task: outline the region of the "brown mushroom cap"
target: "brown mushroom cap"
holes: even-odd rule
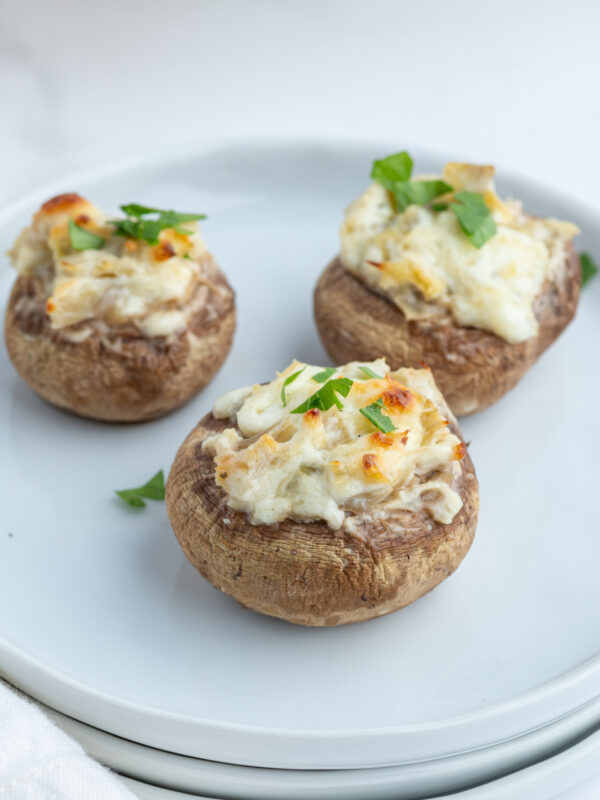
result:
[[[534,302],[534,312],[539,323],[539,332],[537,336],[513,345],[492,332],[477,328],[461,326],[452,319],[440,323],[419,321],[408,321],[402,311],[388,299],[374,291],[344,268],[339,258],[334,259],[321,275],[314,292],[314,308],[316,323],[325,348],[336,364],[385,358],[393,371],[401,366],[418,367],[425,363],[432,369],[436,382],[456,416],[474,413],[491,405],[515,385],[526,371],[555,340],[573,318],[576,310],[581,282],[579,258],[571,242],[568,247],[564,271],[553,281],[548,280]]]
[[[216,484],[214,458],[202,445],[207,437],[232,426],[231,422],[218,420],[209,414],[200,421],[179,449],[168,479],[166,493],[167,511],[176,536],[187,557],[206,579],[248,608],[295,623],[310,626],[331,626],[365,620],[389,613],[409,604],[432,589],[455,570],[467,553],[475,533],[479,502],[477,481],[472,463],[467,453],[462,461],[463,471],[458,488],[463,505],[450,524],[438,524],[426,513],[399,511],[379,516],[375,507],[372,518],[355,517],[353,531],[332,529],[324,522],[298,522],[288,519],[276,525],[252,525],[244,513],[235,511],[227,505],[227,494]]]
[[[5,321],[5,340],[10,359],[24,381],[37,393],[51,403],[81,416],[107,421],[128,422],[148,420],[165,415],[191,398],[210,381],[223,362],[230,348],[235,327],[234,293],[211,256],[205,256],[204,264],[210,281],[198,288],[203,292],[202,302],[191,316],[187,330],[170,338],[143,336],[133,325],[102,329],[95,328],[89,337],[80,342],[69,341],[58,331],[53,330],[45,310],[46,297],[41,283],[34,278],[20,276],[15,282],[7,307]]]

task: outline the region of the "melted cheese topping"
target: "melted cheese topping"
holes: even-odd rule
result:
[[[196,223],[186,223],[190,235],[179,234],[173,229],[161,231],[157,245],[113,235],[113,228],[99,209],[77,195],[64,195],[47,202],[34,217],[32,224],[21,232],[9,254],[18,274],[43,279],[48,296],[46,307],[52,329],[64,329],[87,320],[101,320],[107,324],[116,326],[132,323],[146,336],[165,336],[186,328],[187,320],[185,305],[196,287],[201,271],[198,259],[207,252]],[[87,230],[107,239],[102,249],[77,251],[71,245],[68,227],[70,218]],[[74,341],[85,337],[87,331],[76,330],[70,337]]]
[[[216,400],[213,411],[215,417],[236,422],[238,429],[231,427],[207,439],[203,445],[215,456],[215,480],[227,493],[228,503],[233,509],[246,512],[253,524],[273,524],[288,518],[307,521],[324,519],[331,528],[338,529],[345,523],[347,511],[353,515],[384,513],[394,509],[427,510],[437,522],[450,523],[463,504],[455,487],[462,470],[460,460],[464,454],[464,444],[448,427],[453,418],[428,369],[401,369],[391,374],[385,361],[380,360],[367,364],[382,379],[368,379],[357,362],[340,367],[333,376],[350,378],[354,383],[340,410],[334,406],[324,411],[316,409],[297,414],[291,412],[324,385],[312,379],[322,368],[294,362],[271,383],[234,390]],[[383,412],[397,428],[390,433],[383,433],[358,411],[381,398]],[[287,403],[284,407],[281,395],[286,378],[302,368],[303,372],[285,388]]]
[[[374,183],[348,208],[341,229],[341,261],[347,269],[368,284],[387,295],[403,312],[408,319],[436,319],[450,312],[459,324],[490,330],[509,342],[516,343],[537,335],[538,325],[532,304],[547,278],[554,278],[564,267],[566,245],[579,230],[574,224],[551,219],[538,219],[524,213],[519,201],[504,202],[495,194],[493,181],[494,167],[448,163],[441,177],[457,191],[466,190],[482,194],[496,222],[497,232],[478,250],[462,231],[452,209],[436,212],[425,207],[411,206],[401,213],[396,213],[393,198],[380,184]],[[440,200],[451,201],[450,194]]]

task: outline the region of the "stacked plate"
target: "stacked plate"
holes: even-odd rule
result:
[[[62,725],[103,762],[140,781],[198,795],[232,798],[417,798],[464,789],[546,759],[600,727],[600,583],[597,578],[600,543],[595,505],[600,429],[593,422],[600,381],[594,348],[600,339],[600,281],[585,290],[578,319],[515,389],[494,407],[462,422],[481,484],[481,516],[475,544],[459,571],[434,591],[403,611],[368,623],[332,629],[306,629],[254,614],[208,585],[185,560],[171,532],[162,505],[135,512],[118,503],[111,490],[137,484],[161,467],[168,469],[179,443],[222,391],[272,376],[295,356],[311,363],[327,363],[311,321],[311,290],[322,267],[335,251],[341,209],[363,189],[372,159],[405,143],[362,145],[273,143],[206,147],[202,152],[123,163],[48,186],[0,214],[0,250],[5,250],[35,208],[52,194],[75,189],[108,209],[130,201],[209,213],[204,236],[237,290],[239,325],[234,351],[213,383],[192,404],[163,420],[140,426],[110,426],[71,417],[43,403],[18,380],[4,354],[0,355],[0,481],[3,488],[3,528],[0,533],[0,673],[53,710]],[[500,193],[518,195],[530,210],[576,221],[584,231],[581,247],[600,254],[599,215],[561,195],[500,171]],[[411,149],[420,171],[438,171],[444,159]],[[11,280],[7,273],[0,281],[6,296]],[[595,736],[584,747],[598,747]]]
[[[600,703],[595,703],[568,716],[550,726],[489,748],[417,763],[365,769],[309,770],[273,769],[238,766],[182,756],[143,746],[114,736],[47,709],[51,717],[91,755],[119,772],[158,786],[167,786],[182,791],[217,797],[245,800],[302,800],[306,798],[363,800],[367,797],[390,800],[398,798],[422,798],[462,789],[510,772],[512,788],[525,766],[545,760],[547,754],[562,749],[570,753],[568,746],[581,738],[581,731],[591,730],[597,725]],[[573,771],[563,752],[549,761],[541,775],[545,775],[550,766],[561,774],[570,769],[570,780],[574,782],[584,779],[585,773]],[[585,753],[595,753],[596,761],[600,755],[600,734],[590,735],[585,744]]]

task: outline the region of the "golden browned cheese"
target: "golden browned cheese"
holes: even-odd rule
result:
[[[346,523],[348,510],[354,515],[384,513],[392,509],[425,510],[437,521],[449,524],[462,505],[455,486],[461,474],[460,440],[448,427],[453,418],[427,369],[403,369],[391,372],[383,359],[365,364],[351,363],[339,367],[326,378],[322,367],[293,362],[271,382],[228,393],[217,400],[212,413],[232,423],[223,433],[206,441],[206,446],[215,457],[215,481],[226,491],[230,507],[246,512],[253,524],[273,524],[287,518],[310,521],[321,518],[336,530]],[[318,392],[327,393],[338,381],[344,391],[329,407],[305,409],[308,400]]]

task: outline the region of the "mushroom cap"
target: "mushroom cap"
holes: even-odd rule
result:
[[[302,522],[287,519],[275,525],[252,525],[244,512],[234,511],[227,503],[227,494],[215,481],[214,459],[202,445],[206,438],[233,425],[208,414],[196,426],[179,449],[167,482],[166,495],[167,510],[175,534],[186,556],[207,580],[248,608],[298,624],[310,626],[331,626],[370,619],[402,608],[432,589],[455,570],[466,554],[474,537],[479,504],[478,485],[472,462],[466,453],[462,462],[463,468],[458,490],[463,501],[462,507],[450,524],[436,523],[428,514],[405,511],[381,514],[374,506],[372,514],[353,518],[351,525],[334,531],[324,521]]]
[[[235,327],[234,292],[209,254],[203,257],[209,282],[201,284],[198,290],[205,294],[197,310],[191,315],[187,329],[168,338],[143,336],[133,325],[112,328],[93,327],[91,335],[81,341],[68,341],[60,331],[53,330],[45,310],[46,297],[41,282],[33,277],[21,276],[15,282],[8,303],[5,319],[5,340],[10,359],[22,378],[33,390],[50,403],[84,417],[113,422],[136,422],[163,416],[190,399],[210,381],[222,364],[231,346]]]

